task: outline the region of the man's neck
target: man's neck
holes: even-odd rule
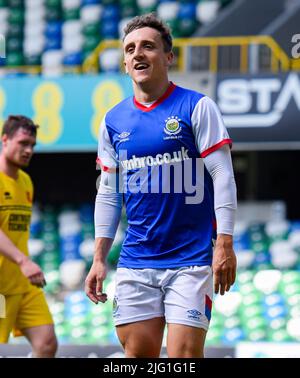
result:
[[[3,154],[0,154],[0,171],[4,173],[8,176],[16,180],[18,178],[18,174],[19,168],[15,165],[8,161]]]
[[[144,85],[143,83],[138,85],[134,83],[134,92],[135,98],[138,102],[143,103],[148,103],[153,102],[157,100],[164,95],[164,94],[167,90],[170,84],[170,83],[167,78],[163,83],[156,84],[150,83],[152,84],[145,83]]]

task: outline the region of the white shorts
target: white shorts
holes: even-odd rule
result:
[[[186,325],[201,328],[208,329],[211,313],[213,290],[213,281],[212,270],[210,266],[192,266],[172,269],[140,269],[118,268],[116,275],[116,285],[113,316],[116,325],[131,323],[159,317],[165,317],[166,322]]]

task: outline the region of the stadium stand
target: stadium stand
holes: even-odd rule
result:
[[[213,21],[220,10],[231,1],[225,0],[159,0],[31,0],[0,0],[0,33],[6,37],[7,51],[7,59],[0,62],[7,67],[38,66],[42,63],[42,71],[45,76],[54,76],[63,74],[63,67],[79,67],[98,45],[102,41],[117,39],[122,36],[122,30],[128,19],[136,15],[154,11],[169,24],[175,37],[190,37],[200,25],[204,25]],[[112,68],[106,62],[117,62],[117,69],[119,69],[119,53],[109,51],[104,54],[102,68],[111,72]]]
[[[64,73],[76,73],[90,71],[89,59],[97,66],[95,71],[116,72],[120,70],[120,56],[117,39],[122,37],[123,27],[132,16],[155,10],[159,16],[168,23],[175,38],[175,50],[191,43],[188,39],[194,37],[193,50],[190,54],[196,70],[213,69],[212,65],[207,66],[202,64],[208,60],[208,56],[215,53],[207,48],[212,46],[212,41],[199,42],[198,37],[222,37],[217,43],[221,46],[216,53],[219,57],[219,63],[215,64],[216,69],[225,71],[237,69],[233,61],[228,63],[229,56],[237,56],[247,53],[237,50],[248,44],[256,43],[251,36],[261,37],[269,35],[269,40],[261,38],[258,48],[262,68],[266,68],[272,59],[272,54],[278,55],[289,54],[291,29],[296,33],[300,6],[297,1],[276,0],[255,1],[236,0],[89,0],[0,0],[0,34],[6,38],[7,55],[6,59],[0,59],[0,65],[6,68],[5,74],[36,74],[41,72],[46,77],[60,76]],[[244,38],[236,42],[226,39],[221,39],[225,37],[239,36]],[[252,46],[251,56],[257,54]],[[286,62],[287,67],[292,66],[292,62]],[[256,9],[260,9],[258,15]],[[255,16],[255,22],[251,21]],[[277,42],[279,46],[274,47]]]

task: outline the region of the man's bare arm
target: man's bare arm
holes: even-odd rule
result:
[[[44,275],[40,267],[35,263],[27,256],[22,253],[12,242],[5,234],[0,228],[0,244],[1,246],[0,253],[11,261],[19,266],[21,271],[24,275],[34,285],[41,287],[43,287],[46,283]]]

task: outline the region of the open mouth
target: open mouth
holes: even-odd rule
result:
[[[148,64],[144,63],[137,63],[134,67],[135,70],[141,71],[146,69],[150,66]]]

